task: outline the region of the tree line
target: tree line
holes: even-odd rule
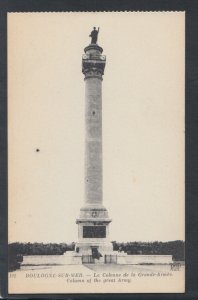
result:
[[[9,249],[9,255],[15,254],[28,255],[62,255],[64,252],[69,251],[73,251],[75,247],[75,243],[68,244],[66,243],[45,243],[47,244],[41,243],[22,243],[16,242],[8,245]]]

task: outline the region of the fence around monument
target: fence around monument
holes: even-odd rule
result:
[[[92,255],[82,255],[82,263],[85,264],[94,264],[95,261]]]
[[[104,255],[104,260],[102,260],[101,261],[105,263],[106,264],[117,264],[117,255]],[[92,258],[94,257],[91,255],[82,255],[82,263],[85,264],[92,264],[96,263],[96,258]],[[99,259],[98,261],[99,261],[101,260]]]
[[[117,264],[117,255],[105,255],[104,259],[104,263],[107,264]]]

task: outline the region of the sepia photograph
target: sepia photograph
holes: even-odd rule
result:
[[[8,204],[8,258],[9,262],[8,289],[11,294],[62,293],[185,293],[185,12],[165,12],[70,12],[8,13]]]

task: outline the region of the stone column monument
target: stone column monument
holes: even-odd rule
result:
[[[34,265],[37,266],[61,265],[91,263],[100,264],[113,263],[125,265],[133,265],[144,264],[148,266],[150,264],[168,264],[172,263],[172,255],[129,255],[121,251],[113,251],[113,246],[109,239],[109,225],[111,221],[108,215],[107,209],[103,205],[103,186],[102,151],[102,83],[106,61],[106,57],[102,55],[103,49],[97,44],[97,40],[99,31],[94,28],[90,35],[91,39],[91,43],[84,50],[85,53],[82,58],[82,73],[84,74],[85,86],[85,167],[85,194],[84,205],[80,210],[80,215],[76,222],[78,225],[78,240],[75,246],[75,251],[67,251],[62,255],[29,255],[23,256],[23,261],[20,266]]]
[[[102,83],[106,61],[106,57],[102,54],[103,50],[97,43],[97,39],[99,31],[94,28],[90,35],[91,37],[91,44],[87,46],[84,50],[85,53],[82,58],[82,73],[84,74],[85,86],[85,135],[85,194],[84,205],[80,211],[80,216],[76,222],[78,225],[78,241],[76,245],[76,251],[80,254],[97,255],[101,255],[112,252],[113,248],[108,238],[109,232],[109,224],[111,221],[108,216],[108,212],[102,203],[103,201],[103,185],[102,152]]]

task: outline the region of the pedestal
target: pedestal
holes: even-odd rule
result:
[[[109,219],[107,210],[101,205],[100,206],[96,205],[89,205],[81,208],[80,214],[80,218],[76,222],[78,225],[78,241],[76,244],[75,251],[84,255],[92,255],[98,253],[102,255],[110,253],[113,251],[113,246],[109,239],[109,223],[112,221]]]

